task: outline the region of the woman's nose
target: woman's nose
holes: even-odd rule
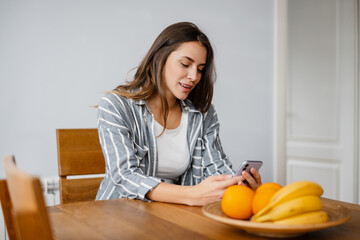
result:
[[[188,73],[188,77],[187,75],[188,79],[190,79],[191,81],[195,81],[197,77],[197,69],[190,69]]]

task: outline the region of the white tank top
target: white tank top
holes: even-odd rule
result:
[[[188,167],[190,160],[189,146],[188,145],[187,137],[188,113],[183,111],[182,113],[180,125],[175,129],[165,129],[165,131],[160,137],[156,137],[157,148],[158,152],[158,177],[162,178],[167,182],[172,183],[177,180],[179,176],[180,176],[185,172]],[[155,120],[154,129],[155,136],[159,136],[163,130],[163,126],[161,125]]]

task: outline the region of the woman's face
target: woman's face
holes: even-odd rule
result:
[[[199,82],[201,78],[203,68],[205,67],[207,54],[206,48],[199,42],[192,41],[194,42],[187,42],[183,43],[174,51],[170,54],[165,64],[163,72],[163,77],[165,84],[166,95],[168,100],[169,101],[178,99],[183,100],[187,98],[189,94]]]

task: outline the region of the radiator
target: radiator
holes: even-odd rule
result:
[[[40,179],[42,185],[45,203],[48,206],[52,206],[60,203],[59,188],[59,177],[57,176],[47,176],[49,177],[44,177]]]

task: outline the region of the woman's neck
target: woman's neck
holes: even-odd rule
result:
[[[181,107],[177,99],[175,98],[174,97],[174,101],[168,101],[168,104],[169,110],[166,122],[166,128],[169,129],[174,129],[178,127],[180,123],[181,117],[182,112]],[[161,99],[160,96],[156,96],[151,98],[148,100],[148,105],[150,109],[150,110],[154,116],[155,120],[163,126],[165,125],[164,118],[164,110],[161,103]]]
[[[150,110],[152,106],[155,110],[156,109],[162,110],[162,104],[160,95],[157,94],[156,96],[152,97],[148,100],[148,104],[150,108]],[[167,103],[170,111],[174,109],[178,109],[179,107],[179,103],[177,99],[175,98],[171,98],[173,99],[167,99]]]

